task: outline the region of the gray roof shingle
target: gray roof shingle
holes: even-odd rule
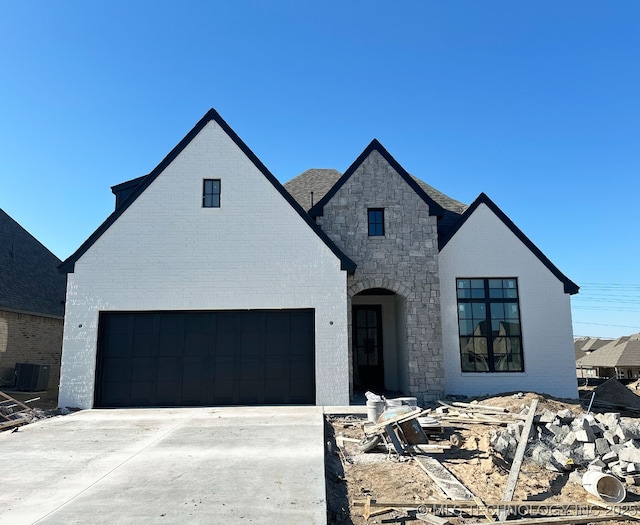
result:
[[[610,342],[577,360],[577,366],[594,367],[640,367],[640,333],[627,336],[621,337]]]
[[[62,317],[64,313],[64,304],[66,284],[66,276],[60,273],[57,268],[61,261],[0,208],[0,308],[48,316]]]
[[[327,193],[339,179],[343,175],[338,170],[332,169],[321,169],[316,168],[309,169],[284,184],[285,188],[300,205],[307,211]],[[412,179],[436,202],[446,210],[458,215],[462,214],[466,210],[468,206],[463,203],[449,197],[411,174]],[[311,194],[313,191],[313,203],[311,200]]]

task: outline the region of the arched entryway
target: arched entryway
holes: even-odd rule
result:
[[[374,287],[360,290],[351,295],[351,361],[353,389],[357,391],[379,391],[409,392],[407,356],[405,300],[403,296],[387,288]]]

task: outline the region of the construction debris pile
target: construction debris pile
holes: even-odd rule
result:
[[[638,487],[640,483],[640,419],[625,416],[626,409],[634,399],[630,397],[622,403],[618,396],[600,397],[598,405],[606,410],[592,411],[574,402],[563,402],[532,393],[517,393],[464,402],[453,399],[438,402],[439,406],[424,410],[410,406],[401,411],[391,405],[394,400],[384,400],[384,414],[368,421],[353,415],[327,417],[335,437],[334,445],[339,468],[327,470],[327,491],[329,502],[329,523],[373,524],[384,514],[383,522],[393,523],[412,518],[433,523],[461,524],[510,520],[516,523],[582,523],[606,520],[616,524],[640,519]],[[417,422],[428,438],[426,445],[421,432],[415,432]],[[367,398],[367,415],[371,416],[371,401]]]
[[[546,409],[534,419],[534,427],[529,435],[526,456],[530,460],[549,469],[560,472],[572,470],[576,468],[588,468],[611,473],[634,485],[640,478],[640,424],[635,420],[627,419],[621,420],[619,413],[589,414],[575,415],[569,408],[555,412]],[[503,431],[494,431],[490,441],[494,451],[498,453],[505,459],[511,461],[515,454],[522,431],[523,424],[519,422],[511,424]],[[573,480],[580,482],[579,476]]]
[[[11,429],[15,431],[18,427],[50,416],[40,409],[31,407],[1,391],[0,392],[0,431]],[[33,400],[28,400],[27,403],[40,399],[35,397]]]

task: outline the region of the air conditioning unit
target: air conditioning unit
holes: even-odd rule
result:
[[[16,363],[15,367],[16,383],[15,390],[24,391],[42,391],[47,390],[48,386],[51,365],[43,364]]]

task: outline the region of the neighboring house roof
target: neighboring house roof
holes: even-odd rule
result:
[[[577,362],[577,366],[588,367],[640,367],[640,332],[632,335],[618,338],[604,345],[581,358]]]
[[[542,252],[508,217],[486,194],[481,193],[478,197],[459,218],[457,222],[447,231],[446,235],[440,239],[439,247],[441,251],[458,231],[473,214],[481,204],[485,204],[526,247],[539,259],[541,263],[549,269],[564,285],[564,292],[572,295],[578,293],[579,287],[559,270]]]
[[[73,272],[75,263],[145,190],[186,147],[211,120],[215,121],[225,132],[255,166],[269,181],[309,226],[341,261],[341,268],[351,273],[355,272],[356,264],[340,250],[290,195],[258,158],[214,109],[210,109],[204,116],[159,164],[155,169],[145,176],[122,183],[113,187],[114,193],[121,189],[134,188],[132,192],[121,202],[115,210],[81,246],[66,260],[59,267],[60,271],[67,273]]]
[[[58,272],[57,267],[61,261],[0,208],[0,310],[4,309],[47,316],[62,317],[64,313],[64,304],[66,284],[66,277]]]
[[[335,183],[309,210],[309,215],[314,218],[323,215],[324,207],[353,174],[356,170],[375,149],[405,181],[429,207],[429,214],[438,217],[438,236],[443,235],[464,210],[465,205],[448,197],[407,172],[380,143],[377,139],[374,139],[345,172]],[[306,178],[308,186],[317,179],[319,174],[312,174]],[[289,182],[294,183],[295,179]]]
[[[575,356],[577,360],[605,345],[613,341],[610,339],[605,339],[594,337],[576,337],[574,341]]]

